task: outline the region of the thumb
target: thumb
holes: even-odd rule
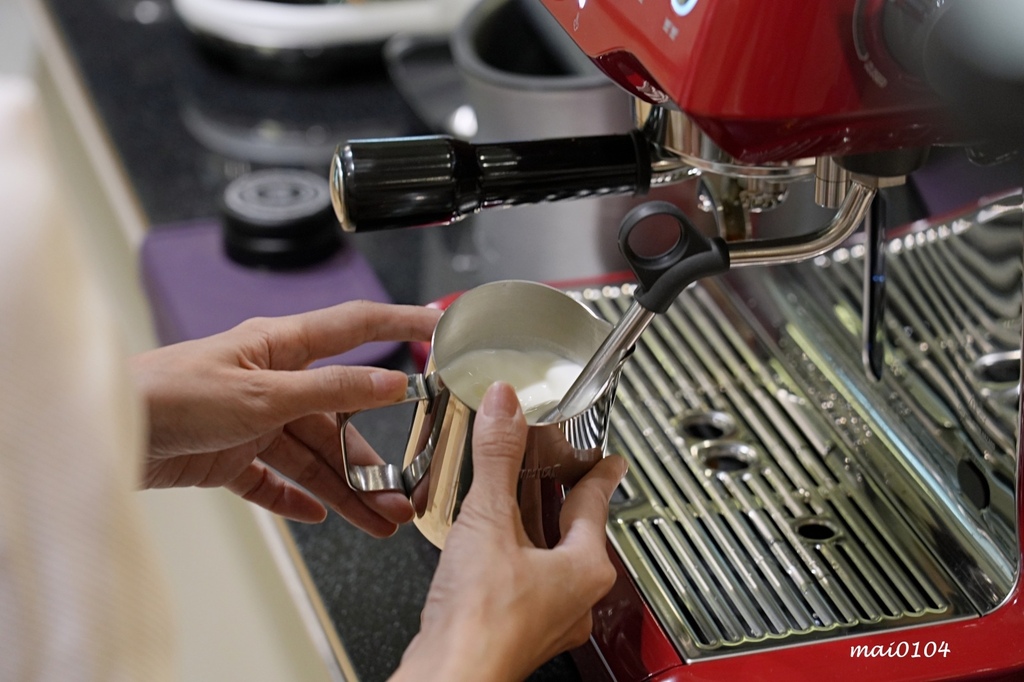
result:
[[[493,500],[514,499],[526,444],[527,426],[516,393],[510,385],[499,382],[491,385],[485,393],[474,422],[472,439],[473,475],[472,492],[475,496]]]
[[[625,459],[617,455],[609,455],[598,462],[570,491],[565,500],[560,516],[560,529],[562,537],[562,544],[574,545],[578,544],[586,548],[602,547],[605,543],[605,528],[607,523],[610,498],[626,473],[627,467]]]

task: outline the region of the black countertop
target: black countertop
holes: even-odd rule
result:
[[[140,24],[134,13],[136,3],[125,0],[43,0],[70,54],[153,230],[174,229],[174,225],[216,217],[219,194],[228,181],[249,170],[266,166],[303,167],[327,175],[330,149],[349,138],[404,135],[428,132],[389,82],[378,50],[349,56],[338,72],[319,82],[285,83],[246,73],[210,58],[175,17],[166,0],[158,0],[155,21]],[[386,680],[418,628],[419,615],[439,553],[410,525],[388,540],[372,540],[335,516],[319,526],[288,524],[291,535],[360,680]],[[413,230],[346,237],[371,263],[391,297],[397,302],[424,303],[486,279],[481,273],[454,267],[462,242],[469,238],[466,225],[439,230]],[[356,425],[380,451],[401,454],[410,417],[399,407],[364,416]],[[564,654],[545,665],[533,677],[534,681],[579,679],[571,660]],[[395,357],[391,363],[404,368],[410,366],[407,357]]]

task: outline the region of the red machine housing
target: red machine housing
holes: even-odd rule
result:
[[[759,164],[818,156],[848,155],[956,141],[957,132],[931,88],[896,62],[885,45],[880,17],[885,0],[541,0],[572,38],[610,78],[640,99],[683,111],[720,147],[743,163]],[[573,652],[584,679],[651,680],[662,682],[719,682],[727,680],[854,681],[1024,680],[1024,593],[1019,582],[1001,607],[980,618],[787,647],[688,664],[680,656],[632,582],[629,571],[610,548],[620,576],[612,592],[595,608],[595,626],[590,645]]]
[[[885,0],[831,0],[822,3],[803,0],[633,0],[542,0],[575,41],[609,77],[640,99],[681,109],[720,147],[743,163],[763,163],[818,156],[844,155],[926,145],[954,138],[952,126],[932,89],[893,60],[884,44],[882,13]]]

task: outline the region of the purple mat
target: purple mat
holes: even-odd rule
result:
[[[962,152],[957,154],[949,154],[930,163],[909,177],[929,216],[936,217],[968,209],[977,205],[982,197],[990,196],[1020,187],[1024,179],[1019,162],[982,166],[970,163]]]
[[[220,224],[214,220],[163,227],[150,231],[141,247],[141,267],[143,282],[151,304],[158,339],[163,345],[204,337],[226,330],[251,317],[287,315],[327,307],[350,300],[368,300],[390,303],[390,298],[366,260],[353,247],[345,246],[331,258],[317,265],[299,270],[275,271],[248,268],[234,263],[223,253]],[[400,344],[395,342],[373,342],[329,359],[318,361],[317,365],[332,363],[359,365],[379,363],[397,350]]]

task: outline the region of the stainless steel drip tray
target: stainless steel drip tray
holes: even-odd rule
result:
[[[890,243],[888,262],[892,303],[885,319],[890,336],[886,375],[880,383],[869,380],[860,366],[858,249],[844,250],[814,263],[736,273],[692,287],[648,329],[621,376],[610,450],[625,453],[632,465],[611,510],[608,534],[642,593],[684,659],[693,660],[982,615],[1005,600],[1017,576],[1019,558],[1014,495],[1017,437],[1016,397],[1008,406],[1005,392],[985,393],[969,382],[962,396],[956,375],[977,372],[977,357],[1005,351],[1020,358],[1020,198],[1010,201],[1011,234],[1002,223],[985,224],[976,217],[925,233],[925,226]],[[961,278],[951,286],[979,304],[930,300],[928,313],[908,301],[936,283],[909,280],[918,257],[956,258],[960,268],[937,266],[945,277]],[[630,285],[575,290],[603,317],[615,320],[630,302]],[[983,244],[1000,239],[1000,261],[1017,269],[1011,285],[992,284]],[[972,267],[961,249],[982,254]],[[982,331],[978,317],[986,317],[993,331]]]

